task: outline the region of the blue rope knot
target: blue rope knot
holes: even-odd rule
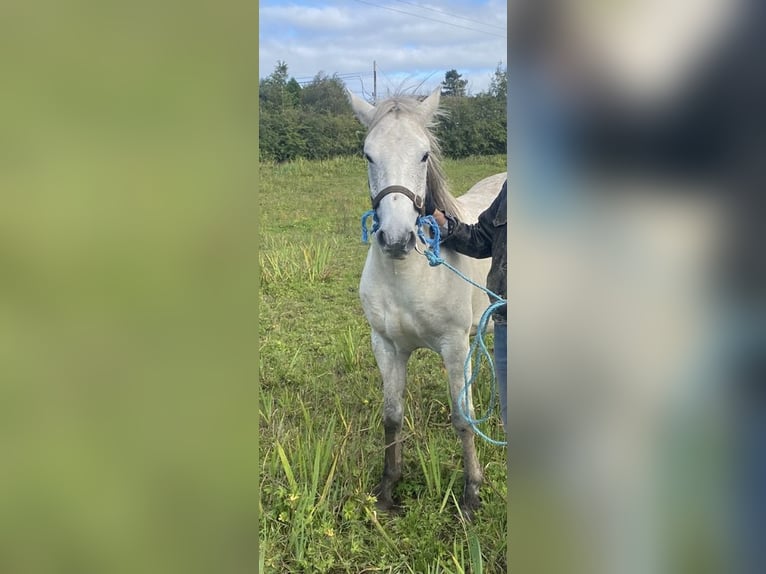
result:
[[[377,232],[379,228],[379,221],[376,214],[375,210],[371,209],[364,213],[361,218],[362,240],[363,243],[368,243],[369,239],[369,233],[367,228],[368,224],[368,219],[372,216],[373,222],[371,234]]]
[[[431,214],[426,216],[420,216],[417,221],[417,225],[418,229],[417,234],[419,238],[428,248],[423,252],[427,259],[430,266],[436,266],[445,262],[440,256],[441,231],[438,224]],[[424,229],[427,225],[431,230],[431,237],[426,236]]]

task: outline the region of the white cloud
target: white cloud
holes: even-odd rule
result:
[[[324,6],[320,7],[295,5],[269,5],[259,8],[259,16],[261,23],[266,22],[269,26],[274,25],[279,26],[281,25],[322,32],[347,29],[354,23],[349,11],[343,11],[334,6]]]
[[[287,62],[290,75],[300,79],[312,78],[319,71],[341,75],[353,91],[361,92],[362,82],[368,93],[372,88],[372,62],[377,61],[379,92],[400,87],[404,79],[413,87],[425,80],[423,89],[430,89],[439,84],[447,70],[455,68],[468,80],[474,93],[485,89],[497,63],[506,61],[506,44],[503,30],[506,20],[506,2],[489,1],[473,2],[468,1],[415,6],[416,2],[393,2],[389,0],[369,0],[375,4],[417,15],[410,15],[349,0],[329,0],[324,2],[279,4],[262,3],[259,13],[260,23],[259,70],[262,77],[271,73],[278,60]],[[423,9],[424,6],[449,13]]]

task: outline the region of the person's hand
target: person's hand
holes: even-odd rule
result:
[[[440,228],[446,228],[447,224],[447,220],[445,216],[444,212],[437,209],[433,212],[433,216]]]

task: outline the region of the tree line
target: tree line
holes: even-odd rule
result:
[[[322,72],[318,73],[311,82],[303,86],[292,77],[288,77],[288,65],[279,61],[273,72],[259,81],[259,147],[261,160],[283,162],[299,158],[318,159],[361,154],[365,132],[364,128],[356,119],[346,96],[344,83],[335,75],[330,76]],[[504,154],[506,150],[506,105],[507,83],[505,70],[498,66],[486,92],[470,95],[466,93],[467,81],[455,70],[448,71],[442,84],[442,107],[446,113],[440,118],[435,131],[446,157],[459,158],[474,155]]]

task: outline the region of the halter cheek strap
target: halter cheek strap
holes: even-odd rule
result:
[[[372,209],[376,210],[384,196],[394,193],[400,193],[409,198],[420,215],[425,215],[425,206],[422,198],[416,195],[411,191],[405,187],[397,185],[393,185],[385,188],[376,195],[372,200]]]

